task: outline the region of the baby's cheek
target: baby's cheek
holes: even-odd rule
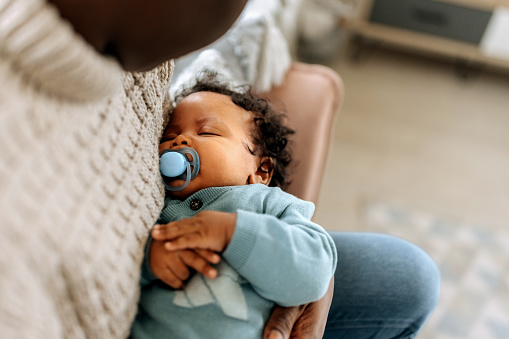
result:
[[[168,142],[164,142],[159,144],[159,148],[158,149],[159,153],[164,150],[170,148],[169,142],[167,141]]]

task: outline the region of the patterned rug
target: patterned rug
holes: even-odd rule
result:
[[[509,230],[494,231],[475,225],[466,224],[415,210],[410,210],[405,207],[377,202],[372,202],[365,205],[363,215],[367,230],[386,233],[404,238],[423,248],[435,261],[439,267],[442,275],[441,297],[437,308],[418,338],[423,339],[509,339]]]

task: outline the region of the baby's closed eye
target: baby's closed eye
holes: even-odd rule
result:
[[[221,134],[220,130],[217,130],[219,129],[208,126],[204,126],[198,130],[198,135],[203,136],[220,136]]]

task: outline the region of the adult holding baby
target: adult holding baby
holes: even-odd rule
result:
[[[136,311],[139,271],[146,236],[162,209],[164,193],[158,170],[158,144],[167,117],[164,113],[172,66],[168,61],[210,43],[226,31],[238,16],[246,1],[232,0],[128,1],[110,0],[0,0],[0,76],[3,85],[0,94],[0,283],[0,326],[5,337],[49,338],[74,337],[125,338]],[[320,302],[292,309],[277,308],[267,327],[286,337],[293,327],[296,337],[308,338],[321,335],[331,297],[331,292]],[[419,286],[407,288],[405,295],[413,295],[413,304],[405,308],[420,311],[409,322],[418,329],[433,307],[432,289]],[[360,301],[368,295],[378,300],[384,297],[383,282],[378,282],[379,290],[363,290],[367,285],[353,278],[348,267],[338,266],[342,271],[342,284],[348,282]],[[408,269],[399,276],[434,273],[430,264],[421,258],[419,262],[402,260]],[[358,273],[372,271],[361,259],[358,263],[349,262]],[[341,247],[361,250],[367,243],[360,240]],[[350,306],[338,300],[338,307],[345,310]],[[398,242],[378,246],[383,251]],[[348,254],[339,251],[339,261]]]

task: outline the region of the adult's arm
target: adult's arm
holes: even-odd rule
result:
[[[125,70],[146,70],[166,60],[180,56],[211,43],[225,32],[234,22],[244,7],[247,0],[151,0],[150,2],[142,0],[129,0],[125,1],[115,0],[47,0],[55,5],[63,17],[68,20],[77,32],[100,53],[109,54],[118,59]],[[277,307],[267,325],[265,335],[272,333],[280,333],[282,338],[306,338],[321,337],[323,332],[332,296],[333,281],[323,298],[313,303],[297,307]]]
[[[150,69],[167,60],[178,57],[205,46],[218,38],[230,28],[245,6],[247,0],[71,0],[47,0],[57,7],[61,15],[71,23],[75,30],[100,53],[111,55],[119,60],[124,69],[132,71],[141,71]]]
[[[274,310],[270,318],[265,327],[264,335],[264,339],[286,339],[290,338],[301,339],[318,339],[323,337],[328,315],[332,300],[334,287],[334,277],[332,277],[329,287],[325,295],[318,301],[304,305],[291,307],[287,307],[277,306]]]

